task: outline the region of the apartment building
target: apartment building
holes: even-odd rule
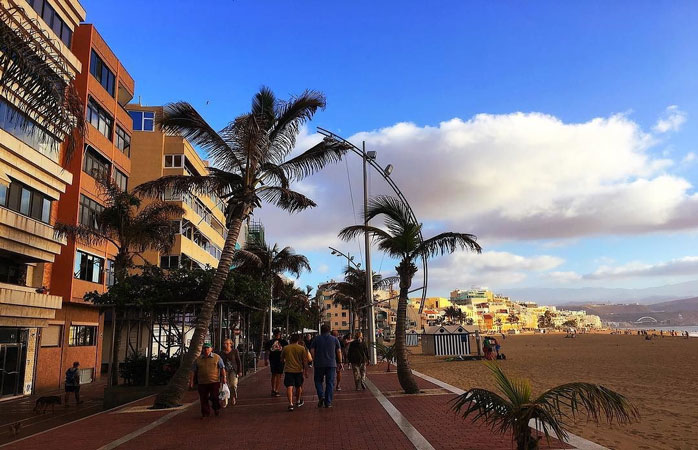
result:
[[[173,218],[173,224],[178,232],[174,245],[165,255],[152,251],[144,252],[144,258],[150,263],[166,269],[182,266],[191,267],[192,265],[217,267],[227,233],[226,222],[220,199],[202,195],[189,194],[177,196],[168,193],[164,195],[164,200],[178,204],[185,211],[182,217]],[[130,183],[134,186],[169,175],[208,175],[208,162],[203,160],[189,142],[183,137],[164,133],[157,125],[157,119],[163,115],[163,106],[145,106],[130,104],[127,109],[131,119],[133,129],[131,158],[133,166]],[[243,243],[247,232],[244,228],[236,245],[238,249]]]
[[[338,330],[340,334],[345,334],[350,332],[350,314],[349,309],[344,307],[339,303],[335,302],[334,297],[334,291],[330,289],[327,284],[320,284],[318,288],[317,298],[321,309],[321,320],[324,325],[328,325],[333,330]]]
[[[24,91],[25,83],[71,86],[83,64],[71,50],[75,30],[85,18],[85,11],[77,0],[0,0],[0,56],[5,64],[11,64],[21,76],[28,75],[21,85],[9,72],[0,74],[0,377],[0,398],[33,393],[40,377],[36,363],[43,345],[52,345],[59,340],[52,325],[61,321],[62,295],[51,288],[52,266],[65,241],[54,237],[54,226],[60,200],[75,177],[62,167],[63,153],[62,143],[67,137],[67,132],[52,119],[69,117],[61,108],[63,97],[68,90],[55,92],[54,103],[42,102],[38,107],[33,103],[36,92]]]
[[[93,25],[83,23],[73,33],[72,50],[83,67],[76,79],[78,95],[86,113],[87,131],[74,156],[66,166],[73,179],[60,201],[57,219],[60,223],[96,227],[95,217],[104,207],[104,198],[96,178],[108,176],[125,191],[128,187],[131,168],[130,149],[131,119],[124,108],[133,97],[134,81]],[[37,389],[55,389],[62,383],[64,372],[76,361],[80,361],[81,383],[87,383],[100,377],[102,357],[103,318],[99,308],[83,299],[85,293],[93,291],[104,292],[114,281],[113,266],[117,248],[112,244],[91,245],[71,240],[64,246],[53,267],[51,282],[51,294],[62,296],[62,307],[43,335],[38,360],[41,370],[37,375]]]

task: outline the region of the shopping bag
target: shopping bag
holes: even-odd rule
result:
[[[227,401],[230,397],[230,392],[229,388],[227,384],[223,384],[221,389],[219,393],[219,400],[227,402]]]

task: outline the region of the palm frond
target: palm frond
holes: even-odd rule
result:
[[[503,433],[508,431],[513,425],[511,421],[507,420],[513,410],[513,405],[508,401],[497,394],[488,390],[477,388],[473,388],[451,400],[452,406],[450,408],[465,419],[470,418],[473,423],[481,420],[493,430]]]
[[[107,236],[98,229],[82,225],[71,225],[60,223],[56,223],[54,226],[54,236],[59,239],[66,238],[74,240],[90,246],[102,245],[109,240]]]
[[[531,388],[530,384],[527,380],[511,378],[505,375],[499,366],[499,365],[492,361],[484,363],[492,373],[498,387],[505,395],[516,407],[531,402]]]
[[[392,238],[387,232],[379,228],[371,226],[357,225],[352,225],[344,228],[339,232],[338,237],[345,241],[350,241],[359,237],[363,236],[365,232],[368,232],[371,236],[377,240],[388,240]]]
[[[349,144],[334,139],[326,136],[322,141],[304,152],[284,162],[280,167],[286,172],[288,177],[297,180],[302,179],[322,169],[329,164],[339,162],[350,148]]]
[[[165,106],[163,117],[158,121],[164,132],[178,135],[183,137],[202,149],[219,165],[229,167],[236,167],[241,171],[243,166],[236,155],[221,136],[208,124],[192,105],[186,102],[181,101],[169,104]]]
[[[222,197],[228,196],[235,190],[239,190],[238,186],[241,181],[240,175],[211,168],[211,173],[208,175],[174,175],[164,176],[154,180],[143,183],[135,187],[132,192],[137,195],[142,196],[160,197],[167,194],[177,197],[184,194],[193,193],[199,195],[211,196],[216,195]]]
[[[476,241],[477,237],[471,234],[451,232],[445,232],[425,240],[416,248],[415,252],[425,257],[431,257],[448,253],[452,253],[459,248],[465,250],[470,250],[481,254],[482,248]]]
[[[236,250],[233,257],[233,264],[235,267],[243,272],[250,272],[250,269],[259,269],[265,265],[263,260],[259,254],[253,250],[251,250],[249,245],[245,248]]]
[[[386,225],[391,233],[395,235],[403,234],[410,227],[416,225],[414,221],[407,205],[401,200],[395,197],[386,195],[380,195],[369,200],[368,209],[364,212],[366,220],[370,220],[380,215],[384,215]]]
[[[294,148],[296,141],[296,137],[300,130],[300,126],[311,119],[318,109],[324,109],[326,103],[325,96],[317,91],[307,90],[300,95],[296,96],[287,101],[277,101],[274,112],[275,120],[273,126],[269,131],[269,140],[271,144],[272,158],[280,158],[289,153]]]
[[[267,132],[273,125],[276,118],[275,109],[277,106],[277,100],[272,90],[266,86],[262,86],[253,98],[251,110],[252,115],[253,115],[259,119],[264,123],[263,129]]]
[[[274,256],[272,263],[273,270],[278,273],[287,272],[292,274],[298,277],[305,270],[310,272],[311,268],[308,259],[304,255],[296,254],[291,247],[285,247],[277,252]]]
[[[276,186],[265,186],[258,189],[258,196],[265,201],[292,213],[300,211],[317,206],[315,202],[302,194],[292,190]]]

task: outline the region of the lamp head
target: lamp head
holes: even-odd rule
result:
[[[387,176],[388,176],[392,173],[393,169],[394,168],[392,164],[388,164],[385,168],[384,170],[384,174]]]
[[[377,152],[375,151],[367,151],[366,154],[368,159],[375,159],[377,154]]]

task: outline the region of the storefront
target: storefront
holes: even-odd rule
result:
[[[0,398],[28,394],[32,393],[32,386],[35,348],[37,332],[36,328],[22,328],[0,327]]]

